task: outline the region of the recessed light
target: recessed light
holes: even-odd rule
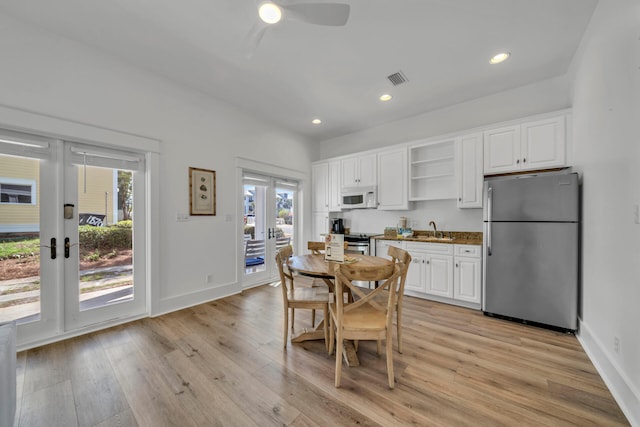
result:
[[[323,122],[320,119],[316,118],[312,120],[312,124],[317,125],[321,124]]]
[[[269,2],[264,2],[259,8],[258,13],[259,11],[259,16],[265,23],[270,24],[274,24],[280,21],[282,16],[281,10],[276,4]]]
[[[490,59],[490,64],[497,64],[502,62],[506,60],[510,57],[510,53],[508,52],[503,52],[497,54]]]
[[[388,94],[384,94],[379,97],[380,101],[388,101],[392,99],[392,95]]]

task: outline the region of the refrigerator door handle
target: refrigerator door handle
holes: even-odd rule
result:
[[[492,220],[492,187],[488,187],[487,192],[487,255],[490,256],[492,255],[491,242],[491,236],[492,232],[491,228]]]

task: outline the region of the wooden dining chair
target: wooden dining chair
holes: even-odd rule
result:
[[[329,318],[331,322],[329,334],[329,354],[333,353],[334,337],[336,353],[335,386],[340,388],[342,365],[343,340],[377,340],[377,350],[379,355],[381,340],[386,340],[386,353],[388,380],[389,388],[393,389],[395,383],[393,370],[392,343],[392,327],[394,306],[400,282],[401,268],[397,262],[384,268],[376,267],[361,267],[357,262],[353,264],[342,264],[336,263],[334,272],[335,276],[336,295],[340,295],[346,286],[358,297],[353,303],[345,303],[343,297],[329,303]],[[382,281],[378,288],[366,293],[352,282],[356,281]],[[379,295],[386,292],[387,298],[385,302],[378,301]]]
[[[328,348],[328,309],[329,293],[326,288],[318,287],[294,287],[294,277],[286,265],[287,259],[293,255],[293,250],[291,244],[277,251],[275,258],[278,268],[280,276],[284,309],[284,345],[285,349],[287,345],[289,322],[289,309],[291,309],[292,316],[291,325],[292,333],[294,324],[294,309],[311,309],[315,312],[316,309],[322,310],[324,314],[324,331],[325,343]]]
[[[390,245],[388,249],[388,254],[394,262],[400,266],[400,282],[396,296],[395,303],[397,335],[398,345],[398,352],[402,354],[402,303],[407,272],[412,259],[411,255],[405,250]]]
[[[325,242],[312,241],[308,241],[308,249],[312,254],[317,255],[323,255],[325,251],[326,246]],[[312,286],[323,286],[325,285],[323,281],[314,278],[312,281]],[[348,289],[345,289],[345,294],[346,292],[350,302],[354,301],[352,295]],[[312,327],[315,326],[315,309],[312,313]],[[344,242],[344,250],[346,251],[348,247],[348,242]]]

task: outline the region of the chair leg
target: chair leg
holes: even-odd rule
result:
[[[316,314],[315,309],[312,309],[312,323],[311,327],[314,328],[315,326],[315,320]]]
[[[292,332],[294,330],[295,314],[295,309],[293,308],[291,308],[291,328]]]
[[[377,355],[380,355],[381,353],[381,340],[379,340],[381,339],[377,340]]]
[[[289,308],[285,306],[284,311],[284,339],[283,343],[285,350],[287,346],[288,332],[288,312]]]
[[[388,329],[387,333],[386,344],[386,353],[387,365],[388,377],[389,389],[393,389],[395,384],[394,375],[393,363],[392,354],[393,356],[392,347],[392,336],[391,329]]]
[[[398,351],[399,353],[403,353],[402,344],[402,330],[401,326],[402,312],[402,306],[398,303],[397,310],[396,320],[397,322],[397,333],[398,347]]]
[[[327,320],[329,323],[329,348],[328,353],[329,355],[333,354],[334,348],[335,336],[333,320],[330,314]]]
[[[342,360],[342,349],[343,345],[342,338],[342,331],[337,327],[336,336],[336,360],[335,383],[336,388],[340,387],[341,380]]]
[[[328,351],[329,348],[328,324],[329,321],[328,316],[328,308],[326,305],[323,309],[324,321],[323,328],[324,332],[325,346]],[[315,315],[315,311],[314,309],[314,313]]]

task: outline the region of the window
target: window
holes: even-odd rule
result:
[[[23,204],[36,205],[36,188],[34,180],[23,180],[7,178],[0,178],[0,203],[5,204]]]

